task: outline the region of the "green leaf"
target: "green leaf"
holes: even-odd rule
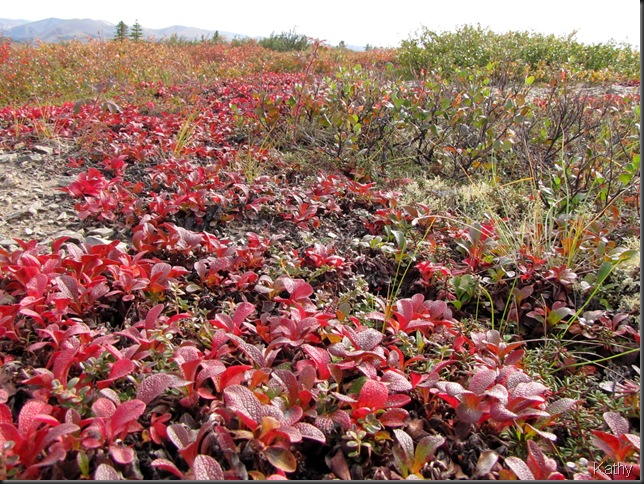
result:
[[[525,81],[526,85],[532,85],[534,83],[535,79],[535,77],[533,76],[528,76]]]
[[[350,304],[346,302],[343,303],[338,306],[338,310],[343,316],[344,317],[348,316],[351,312],[351,308],[352,309]]]
[[[574,311],[567,307],[562,307],[551,310],[548,315],[548,323],[553,326],[560,322],[564,317],[574,314]]]
[[[393,455],[394,459],[394,463],[400,472],[401,476],[406,479],[409,474],[409,469],[407,465],[406,457],[402,448],[398,446],[394,446],[392,450]]]
[[[387,230],[389,228],[387,227],[386,227],[386,231],[390,233],[390,235],[394,237],[395,240],[397,245],[400,249],[404,251],[406,247],[406,240],[405,236],[403,232],[399,230],[390,230],[392,229]]]
[[[602,263],[598,271],[596,282],[597,286],[603,283],[605,279],[609,276],[612,271],[614,267],[614,263],[610,262],[606,262]]]
[[[89,458],[86,453],[81,451],[77,455],[77,462],[82,475],[85,476],[89,476]]]
[[[202,287],[194,283],[190,283],[185,287],[185,291],[188,293],[192,293],[200,291],[204,290],[203,289]]]
[[[624,185],[628,185],[633,178],[633,175],[629,173],[623,173],[619,175],[618,180]]]

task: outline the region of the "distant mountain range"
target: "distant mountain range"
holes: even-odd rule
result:
[[[8,38],[16,42],[30,42],[38,40],[43,42],[52,43],[74,40],[74,39],[84,41],[91,39],[110,39],[114,37],[116,29],[116,25],[106,21],[89,19],[65,19],[51,18],[35,21],[8,19],[0,18],[0,36]],[[216,31],[224,39],[228,41],[236,39],[250,38],[246,35],[225,31],[208,30],[177,25],[159,29],[142,28],[145,38],[158,41],[168,39],[173,36],[185,40],[193,40],[210,39]],[[364,50],[363,46],[346,45],[347,48],[359,51]]]
[[[90,39],[113,39],[116,29],[116,25],[103,20],[81,19],[64,19],[52,18],[36,21],[6,19],[0,18],[0,35],[11,39],[16,42],[29,42],[37,40],[50,43],[62,42],[76,39],[82,41]],[[168,39],[173,36],[187,40],[199,40],[203,38],[211,38],[216,31],[182,26],[172,26],[160,29],[151,29],[143,27],[143,34],[145,38],[156,40]],[[231,32],[219,31],[219,35],[228,41],[237,38],[247,38],[248,36]]]

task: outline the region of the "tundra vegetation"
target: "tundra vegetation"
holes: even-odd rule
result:
[[[260,41],[151,42],[122,35],[118,41],[21,45],[0,38],[0,149],[3,155],[49,146],[71,182],[59,189],[75,203],[76,216],[70,228],[108,228],[112,239],[65,237],[30,241],[20,236],[0,249],[0,479],[461,479],[640,479],[640,382],[639,367],[640,94],[623,86],[639,86],[639,52],[623,44],[584,45],[568,38],[517,32],[502,34],[467,25],[453,34],[420,30],[397,48],[354,52],[289,32]]]

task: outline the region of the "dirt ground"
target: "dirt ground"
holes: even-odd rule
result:
[[[0,152],[0,244],[6,248],[15,244],[14,238],[25,240],[37,239],[41,241],[71,233],[79,224],[73,207],[74,201],[66,194],[58,189],[72,182],[79,169],[71,170],[67,167],[68,150],[42,144],[9,152]]]

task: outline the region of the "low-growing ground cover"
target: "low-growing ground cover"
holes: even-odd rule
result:
[[[368,67],[323,63],[335,53],[313,45],[293,72],[257,72],[251,60],[274,55],[254,49],[241,70],[220,78],[136,82],[117,92],[103,87],[92,97],[1,108],[0,146],[8,161],[35,150],[54,160],[67,181],[58,189],[75,208],[68,236],[39,240],[18,236],[0,249],[0,434],[2,479],[155,479],[492,478],[639,478],[639,234],[639,93],[606,84],[585,95],[573,73],[556,71],[538,88],[530,76],[521,84],[499,76],[498,66],[424,74],[424,79],[402,79],[397,65]],[[148,54],[155,46],[129,45]]]

